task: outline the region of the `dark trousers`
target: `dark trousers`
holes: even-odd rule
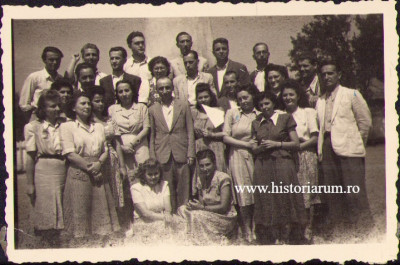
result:
[[[362,157],[345,157],[336,155],[332,147],[330,135],[327,135],[324,140],[323,149],[323,159],[321,163],[323,172],[323,176],[321,185],[330,185],[332,190],[332,186],[342,186],[345,193],[325,193],[323,197],[328,207],[327,220],[329,228],[333,229],[337,226],[347,227],[345,229],[351,229],[356,230],[367,229],[373,225],[373,221],[370,210],[366,191],[365,178],[365,159]],[[355,191],[358,191],[357,186],[360,192],[355,193],[352,189],[348,190],[349,185],[356,186]]]
[[[185,204],[188,202],[190,194],[190,171],[189,167],[187,163],[180,163],[175,161],[172,154],[171,155],[167,163],[162,164],[163,175],[163,179],[168,182],[170,192],[171,202],[171,206],[174,214],[180,206]]]

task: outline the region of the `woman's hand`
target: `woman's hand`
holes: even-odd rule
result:
[[[135,152],[135,150],[132,146],[128,145],[121,145],[121,148],[124,153],[129,154],[134,154]]]
[[[142,142],[141,141],[139,138],[135,137],[130,143],[131,148],[133,149],[138,145]]]
[[[89,163],[88,166],[87,170],[90,174],[95,175],[99,173],[101,169],[101,163],[99,161],[95,161],[97,162]]]
[[[205,208],[203,204],[199,201],[195,199],[196,200],[189,201],[186,206],[187,206],[188,210],[204,210],[204,208]]]
[[[270,140],[262,140],[261,142],[261,146],[265,147],[266,149],[270,149],[280,147],[282,143]]]
[[[251,139],[249,142],[249,149],[253,149],[257,147],[258,145],[258,144],[257,140]]]
[[[205,129],[202,131],[203,136],[206,138],[213,138],[213,132],[209,130]]]
[[[194,128],[194,133],[196,138],[200,138],[204,137],[203,132],[203,130],[198,128]]]
[[[96,183],[98,183],[102,181],[103,176],[101,172],[98,173],[93,175],[93,178]]]

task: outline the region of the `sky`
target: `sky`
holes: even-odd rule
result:
[[[78,53],[83,45],[88,42],[96,44],[100,50],[100,60],[97,69],[110,75],[111,69],[108,58],[108,50],[114,46],[124,46],[130,55],[126,42],[126,38],[131,31],[142,31],[146,38],[146,52],[149,57],[161,55],[171,59],[179,55],[179,51],[176,45],[175,36],[182,31],[186,31],[192,35],[194,44],[192,48],[208,59],[211,67],[215,62],[214,58],[211,52],[212,40],[218,37],[226,37],[229,41],[231,59],[245,64],[250,72],[254,70],[256,65],[252,57],[252,46],[258,42],[265,42],[269,45],[271,63],[282,64],[291,63],[288,54],[292,46],[290,37],[295,37],[304,25],[313,20],[312,16],[259,16],[255,17],[209,17],[177,18],[136,18],[94,19],[65,19],[43,20],[13,20],[13,35],[15,90],[18,94],[26,77],[32,72],[40,70],[44,67],[41,57],[42,50],[46,46],[55,46],[61,49],[64,55],[59,72],[63,74],[74,53]]]

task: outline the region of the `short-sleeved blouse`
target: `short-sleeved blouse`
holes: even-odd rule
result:
[[[247,141],[251,141],[251,125],[259,113],[255,108],[252,112],[246,114],[239,108],[235,108],[228,110],[225,116],[225,120],[224,124],[223,131],[225,135],[230,136],[238,140]]]
[[[165,209],[164,202],[164,198],[168,196],[168,201],[170,194],[168,184],[166,181],[162,181],[152,188],[139,182],[131,186],[131,191],[132,199],[135,204],[141,203],[145,204],[147,209],[153,212],[162,213]]]
[[[98,157],[107,150],[105,142],[106,141],[104,127],[101,123],[90,123],[90,127],[87,128],[77,120],[71,121],[61,124],[60,130],[62,149],[62,153],[65,155],[74,152],[81,156],[86,157]]]
[[[197,185],[198,193],[202,195],[203,201],[206,205],[215,205],[220,204],[221,200],[221,190],[226,186],[228,186],[230,191],[231,191],[232,180],[230,176],[227,174],[223,172],[219,171],[215,171],[215,173],[212,180],[210,185],[207,189],[202,187],[201,181],[200,183],[199,181]]]
[[[145,128],[149,128],[150,126],[148,111],[148,109],[146,105],[142,103],[133,103],[132,108],[128,109],[123,108],[120,104],[116,104],[109,107],[109,115],[113,123],[117,125],[118,129],[115,134],[117,135],[128,134],[133,134],[137,135]]]
[[[61,146],[60,135],[60,124],[58,123],[54,126],[46,121],[33,121],[25,125],[24,129],[25,139],[25,146],[27,152],[33,152],[37,151],[37,156],[44,155],[61,155],[62,150]]]
[[[306,141],[310,139],[312,133],[319,132],[317,121],[317,113],[315,109],[309,108],[302,108],[298,107],[296,111],[292,113],[292,115],[297,124],[296,131],[300,142],[302,142]]]
[[[295,131],[296,127],[296,123],[291,114],[284,113],[276,111],[269,119],[265,119],[263,115],[261,114],[253,121],[252,126],[252,130],[253,138],[260,144],[262,140],[269,140],[281,142],[285,142],[290,141],[289,132]],[[280,148],[278,149],[273,149],[267,150],[263,153],[270,155],[275,156],[291,156],[290,153],[286,150]]]

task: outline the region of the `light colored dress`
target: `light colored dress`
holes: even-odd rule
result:
[[[139,214],[135,211],[134,216],[135,218],[133,224],[133,241],[142,243],[143,244],[150,244],[174,242],[184,242],[182,239],[184,235],[184,223],[181,217],[173,215],[172,226],[167,228],[164,221],[159,221],[147,222],[142,219]],[[156,186],[152,188],[139,182],[132,185],[130,189],[132,198],[135,204],[142,203],[146,206],[147,210],[162,214],[166,209],[166,203],[170,201],[170,193],[167,181],[161,181]]]
[[[126,145],[127,144],[131,143],[134,138],[145,128],[150,128],[150,125],[148,113],[148,109],[146,105],[142,103],[133,103],[132,107],[129,109],[122,108],[120,104],[116,104],[109,107],[109,115],[113,123],[117,125],[117,129],[115,135],[121,137],[122,144]],[[134,155],[128,154],[125,155],[124,158],[128,173],[128,175],[132,177],[135,169],[139,163],[144,163],[149,157],[149,149],[148,138],[144,137],[139,145],[136,145]]]
[[[95,182],[91,175],[70,163],[68,170],[64,194],[64,217],[66,233],[76,237],[80,237],[87,236],[91,234],[105,235],[120,229],[114,202],[107,179],[104,175],[101,181]],[[78,120],[63,123],[60,128],[62,146],[64,156],[72,152],[76,153],[87,161],[97,161],[103,152],[108,152],[107,147],[104,129],[103,125],[99,123],[91,123],[89,128],[84,127]]]
[[[316,145],[306,150],[298,151],[298,171],[297,175],[298,179],[300,185],[305,186],[318,186],[318,164],[317,147]],[[312,133],[318,133],[319,131],[317,121],[317,113],[315,109],[309,108],[302,108],[298,107],[296,111],[292,113],[292,115],[297,125],[296,130],[300,143],[304,142],[310,139]],[[303,193],[304,202],[306,208],[310,208],[311,205],[321,203],[320,197],[316,194],[307,193]]]
[[[254,162],[252,153],[250,149],[240,148],[233,146],[229,146],[229,163],[228,174],[232,177],[234,185],[242,186],[253,185]],[[255,108],[251,113],[247,114],[243,113],[240,108],[228,109],[225,117],[225,121],[223,131],[226,135],[242,141],[251,141],[251,123],[259,113]],[[236,203],[240,206],[245,206],[254,204],[254,198],[253,193],[246,192],[237,193],[233,189],[234,198],[236,199]]]
[[[187,231],[193,243],[200,245],[220,244],[230,244],[228,239],[232,238],[237,230],[237,214],[232,202],[231,207],[225,214],[221,214],[203,210],[188,210],[185,205],[181,206],[178,210],[178,214],[185,218],[187,225]],[[216,205],[221,203],[221,190],[227,186],[232,190],[232,178],[227,174],[216,170],[209,188],[204,187],[203,181],[198,182],[197,187],[197,192],[202,199],[205,205]]]
[[[205,138],[201,135],[197,135],[195,130],[195,138],[196,136],[195,144],[195,148],[196,152],[203,151],[201,150],[209,149],[213,151],[216,157],[216,168],[218,171],[227,172],[227,168],[225,154],[225,145],[222,140],[218,140],[207,138]],[[194,129],[206,130],[214,132],[222,132],[222,127],[215,128],[214,126],[208,117],[206,113],[203,113],[196,109],[192,107],[192,115],[194,122]],[[198,179],[198,165],[196,165],[196,170],[193,181],[192,186],[194,190],[197,185]]]
[[[66,167],[65,160],[61,155],[61,148],[59,128],[60,124],[53,126],[46,121],[41,122],[37,121],[32,121],[25,126],[25,143],[27,152],[36,152],[37,160],[35,164],[34,179],[35,190],[36,196],[34,208],[34,216],[33,221],[35,230],[64,229],[64,220],[62,203],[64,186],[66,174]]]

